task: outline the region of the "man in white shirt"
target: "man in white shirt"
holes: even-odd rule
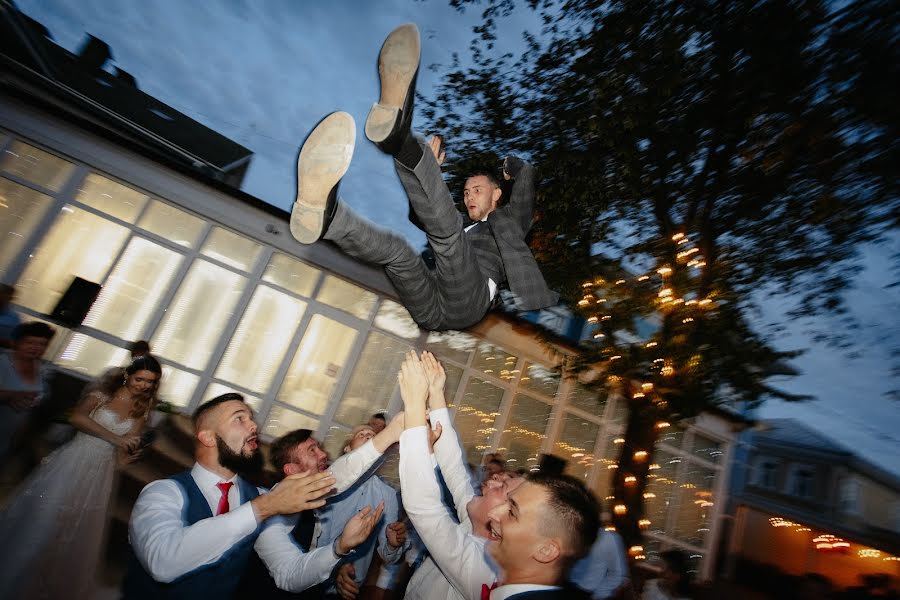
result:
[[[479,599],[483,584],[497,580],[497,570],[485,550],[488,534],[488,514],[492,508],[505,503],[508,492],[522,483],[520,478],[508,477],[488,481],[482,487],[483,495],[476,496],[463,461],[462,449],[446,408],[443,390],[445,375],[438,361],[426,351],[421,365],[413,352],[407,358],[407,362],[413,361],[429,375],[424,392],[431,402],[430,420],[441,436],[434,444],[434,453],[448,488],[453,496],[459,522],[455,522],[442,503],[440,491],[429,455],[424,399],[415,408],[418,425],[411,425],[408,410],[406,417],[406,429],[401,436],[400,472],[402,498],[406,511],[430,555],[413,576],[407,588],[406,598],[418,600]],[[401,396],[405,389],[401,383]],[[408,394],[403,396],[406,403]]]
[[[332,546],[303,554],[290,537],[292,524],[282,516],[325,505],[324,497],[335,487],[345,488],[371,465],[361,464],[340,479],[327,471],[292,474],[270,492],[253,487],[237,474],[261,463],[256,425],[251,411],[239,394],[223,394],[200,406],[193,415],[196,463],[190,471],[148,484],[142,491],[133,509],[129,527],[129,537],[136,559],[132,561],[123,588],[123,598],[229,598],[234,593],[251,552],[255,550],[267,566],[279,587],[289,591],[299,591],[325,580],[339,560],[367,538],[381,516],[381,508],[367,507],[351,520]]]
[[[587,594],[579,590],[563,587],[572,564],[587,553],[595,538],[598,521],[599,508],[595,499],[579,480],[566,476],[551,476],[537,474],[510,491],[506,502],[490,509],[488,526],[490,542],[486,548],[499,570],[499,581],[485,580],[477,591],[469,580],[463,597],[473,600],[488,598],[492,600],[537,598],[576,600],[590,598]],[[430,394],[426,366],[412,352],[407,354],[398,378],[406,412],[406,429],[401,437],[401,481],[404,503],[408,505],[404,474],[404,461],[416,454],[422,438],[426,437],[425,398]],[[444,527],[439,519],[435,518],[423,526]],[[427,535],[414,519],[417,528],[428,546]],[[461,553],[458,560],[472,559]],[[417,476],[424,477],[425,471],[416,471]],[[492,583],[500,583],[499,587],[492,590]],[[425,353],[426,363],[432,358]]]

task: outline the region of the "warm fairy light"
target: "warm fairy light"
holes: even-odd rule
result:
[[[645,347],[648,348],[652,348],[657,346],[659,344],[656,342],[648,342]]]
[[[900,557],[893,556],[889,556],[882,559],[885,561],[900,561]]]
[[[643,494],[643,498],[646,499],[652,499],[656,498],[656,497],[655,493],[649,492]]]
[[[645,275],[638,277],[637,281],[641,282],[649,279],[649,276]]]
[[[651,525],[651,521],[648,519],[640,519],[638,522],[638,526],[643,529],[647,528]]]
[[[638,554],[634,556],[635,561],[636,560],[645,560],[646,558],[647,557],[643,554]]]
[[[588,288],[593,286],[593,282],[586,282],[582,284],[583,289],[584,288]]]
[[[608,470],[618,469],[618,464],[613,463],[615,464],[610,464],[607,466]]]
[[[605,338],[605,334],[601,332],[598,332],[593,335],[594,340],[595,339],[601,339]]]
[[[691,322],[692,322],[695,320],[691,317],[687,317],[682,320],[682,323],[685,324]]]
[[[632,395],[632,398],[641,398],[645,397],[645,394],[641,392],[637,392]]]
[[[612,318],[611,315],[604,315],[601,319],[602,321],[606,321],[611,319]]]
[[[678,241],[684,238],[685,238],[685,234],[682,232],[680,232],[673,235],[672,238],[673,241]]]
[[[585,299],[583,299],[578,302],[579,307],[580,306],[585,306],[589,304],[589,301]]]
[[[626,280],[622,279],[618,279],[620,280],[615,281],[615,285],[620,285],[626,283]]]
[[[605,500],[610,501],[608,500],[613,500],[615,499],[615,495],[605,496]]]
[[[598,322],[598,318],[596,316],[592,316],[587,319],[588,324],[589,323],[596,323]]]
[[[626,484],[633,484],[637,482],[637,478],[635,476],[629,475],[624,478],[625,485]]]
[[[619,438],[615,438],[613,441],[614,444],[623,444],[625,441],[625,439],[620,437]]]
[[[619,383],[621,380],[621,378],[615,375],[612,375],[607,378],[607,382],[612,385],[615,384]]]
[[[881,553],[879,550],[870,548],[863,548],[865,549],[860,549],[857,553],[859,557],[864,558],[881,558]]]
[[[611,356],[609,360],[612,361],[617,360],[622,358],[622,356],[620,355],[613,355],[615,356]]]
[[[662,467],[658,464],[654,463],[650,465],[649,465],[648,469],[651,470],[657,470],[661,468]]]
[[[672,273],[672,269],[669,267],[662,267],[657,270],[657,273],[664,276],[668,275]]]
[[[706,306],[712,304],[712,300],[708,299],[703,299],[698,301],[698,305],[701,306]]]
[[[611,525],[608,525],[604,527],[604,531],[613,532],[617,531],[616,530],[615,526]]]
[[[623,515],[627,513],[627,509],[626,505],[622,504],[616,504],[614,507],[614,513],[617,515]]]
[[[692,300],[687,300],[685,303],[685,305],[690,305],[697,304],[697,300],[695,299],[690,299]]]
[[[643,547],[639,545],[634,545],[636,546],[632,546],[628,549],[630,554],[634,554],[643,553],[644,549]]]
[[[668,422],[664,421],[661,421],[656,423],[656,428],[661,429],[667,428],[671,426],[672,425]]]
[[[641,384],[642,389],[644,392],[648,392],[653,390],[655,384],[648,382]]]
[[[672,295],[673,291],[671,288],[663,288],[663,289],[659,291],[658,295],[660,298],[664,298],[669,297]]]
[[[639,450],[634,453],[633,457],[635,461],[641,461],[645,460],[648,456],[648,452],[643,450]]]
[[[670,365],[666,365],[664,366],[663,366],[660,372],[662,376],[669,376],[673,375],[675,371],[673,367]]]

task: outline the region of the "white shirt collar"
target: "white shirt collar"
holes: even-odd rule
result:
[[[555,586],[535,584],[510,584],[506,585],[500,586],[491,591],[490,600],[504,600],[513,595],[530,591],[537,591],[559,589],[559,586]]]
[[[196,462],[191,470],[191,474],[198,487],[210,506],[210,510],[215,514],[221,496],[221,492],[216,485],[221,482],[233,482],[234,484],[229,491],[229,500],[233,509],[240,503],[240,494],[237,483],[238,476],[234,475],[231,479],[226,480],[197,462]]]

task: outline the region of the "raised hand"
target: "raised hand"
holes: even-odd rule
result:
[[[434,453],[434,444],[440,439],[442,432],[442,425],[438,422],[435,428],[428,427],[429,448],[432,454]]]
[[[299,513],[305,510],[319,508],[325,504],[325,498],[331,491],[335,483],[335,479],[330,472],[305,472],[288,476],[277,485],[271,492],[261,495],[252,501],[257,515],[262,520],[274,515]]]
[[[352,600],[356,598],[359,592],[359,587],[355,580],[356,573],[353,563],[344,563],[338,569],[335,580],[335,586],[341,598],[348,600]]]
[[[428,395],[428,381],[422,364],[414,351],[407,353],[398,376],[398,380],[402,399],[404,403],[406,413],[405,422],[407,429],[424,425],[426,424],[425,411],[426,399]]]
[[[405,427],[405,413],[402,411],[393,417],[386,427],[373,438],[373,443],[377,451],[383,453],[392,445],[398,442]]]
[[[444,163],[446,156],[443,137],[440,135],[434,135],[429,141],[429,146],[438,164],[441,165]]]
[[[429,404],[432,411],[441,408],[446,408],[446,402],[444,394],[444,389],[446,381],[446,374],[444,368],[432,353],[424,350],[421,360],[429,385]]]
[[[367,539],[376,525],[380,521],[384,508],[384,501],[382,501],[374,511],[368,506],[365,507],[347,522],[337,542],[337,546],[336,550],[339,555],[344,555]]]
[[[397,521],[387,525],[386,532],[387,543],[394,548],[398,548],[404,544],[407,538],[407,531],[405,523],[401,521]]]

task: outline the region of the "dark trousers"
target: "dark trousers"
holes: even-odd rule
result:
[[[480,321],[490,306],[488,280],[479,269],[478,260],[464,231],[462,216],[454,205],[437,163],[430,150],[424,147],[423,157],[413,171],[396,162],[397,171],[412,208],[419,220],[433,251],[435,268],[430,270],[418,252],[401,235],[371,223],[340,202],[333,220],[324,237],[338,245],[345,253],[366,262],[382,266],[395,287],[402,303],[420,326],[428,330],[463,329]]]

